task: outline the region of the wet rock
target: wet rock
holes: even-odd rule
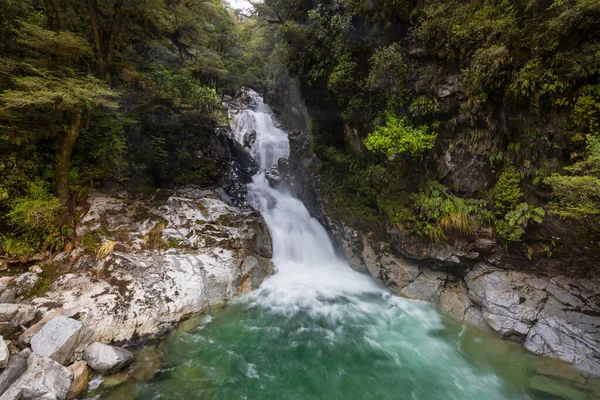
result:
[[[85,361],[78,361],[71,365],[67,368],[73,376],[73,380],[72,382],[66,398],[68,400],[76,399],[87,390],[90,376],[90,371]]]
[[[7,365],[0,375],[0,394],[4,393],[9,386],[18,378],[24,373],[27,368],[27,360],[31,353],[31,349],[26,349],[11,357]]]
[[[560,383],[554,380],[540,376],[535,376],[530,379],[529,386],[534,390],[538,391],[569,400],[587,400],[588,398],[586,394],[571,387]]]
[[[253,146],[256,141],[257,137],[257,132],[254,130],[244,136],[243,141],[243,146],[247,149],[251,150]]]
[[[29,356],[27,363],[27,369],[23,375],[13,383],[7,391],[0,398],[0,400],[18,399],[25,400],[65,400],[70,387],[73,377],[69,370],[53,360],[34,353]]]
[[[410,298],[418,299],[436,303],[440,297],[444,284],[447,279],[447,275],[441,272],[428,269],[423,269],[419,275],[409,284],[400,291],[400,295]]]
[[[438,300],[439,306],[441,311],[449,315],[458,321],[463,322],[487,331],[489,328],[483,317],[480,309],[473,304],[469,296],[466,286],[461,280],[457,282],[448,282],[444,287]]]
[[[159,372],[161,365],[160,357],[157,351],[154,348],[146,347],[136,354],[131,374],[134,379],[138,381],[145,382],[149,381]]]
[[[105,374],[114,373],[119,371],[133,362],[134,358],[132,353],[124,349],[104,344],[98,342],[94,342],[87,347],[83,356],[86,361],[91,368],[100,373]]]
[[[80,357],[83,352],[91,341],[94,333],[80,322],[64,316],[60,316],[51,320],[44,325],[40,331],[31,338],[31,346],[33,351],[41,355],[52,359],[63,365],[66,365]]]
[[[583,374],[576,370],[570,365],[565,362],[558,360],[544,357],[540,357],[532,361],[532,365],[536,373],[542,375],[552,377],[558,379],[563,379],[575,382],[583,385],[586,383],[586,379]]]
[[[30,305],[20,304],[14,304],[4,303],[0,305],[0,322],[9,322],[15,327],[19,327],[27,324],[35,318],[36,314],[36,308]]]
[[[104,377],[101,385],[105,388],[113,388],[121,385],[131,380],[131,375],[124,371],[119,373],[114,374]]]
[[[9,361],[10,357],[10,353],[9,349],[2,336],[0,336],[0,369],[4,369],[7,365]]]

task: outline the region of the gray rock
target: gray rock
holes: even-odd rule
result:
[[[68,369],[54,361],[34,353],[29,356],[27,363],[27,369],[23,375],[13,383],[13,384],[0,398],[0,400],[10,400],[14,399],[29,400],[64,400],[69,390],[73,376]]]
[[[4,340],[2,336],[0,336],[0,369],[4,369],[7,365],[9,361],[10,356],[10,352],[7,345]]]
[[[25,325],[32,321],[36,315],[36,308],[32,306],[23,304],[14,304],[4,303],[0,305],[0,322],[10,322],[13,326],[18,327]]]
[[[493,269],[485,264],[479,264],[466,275],[465,279],[471,299],[482,308],[484,318],[492,328],[503,336],[519,339],[523,339],[536,320],[541,309],[547,298],[547,294],[543,289],[545,284],[534,276],[516,271],[506,271]]]
[[[406,297],[423,300],[436,303],[440,297],[444,284],[447,279],[447,274],[437,271],[432,270],[427,268],[422,270],[421,274],[414,279],[410,284],[403,288],[400,292],[401,295]]]
[[[134,361],[134,355],[130,352],[124,349],[104,344],[98,342],[94,342],[88,346],[84,353],[84,358],[90,367],[94,370],[102,374],[116,373],[126,366]]]
[[[11,357],[6,367],[0,375],[0,394],[4,393],[16,379],[20,377],[24,373],[27,368],[27,360],[31,353],[31,349],[26,349]]]
[[[28,295],[35,287],[41,278],[36,274],[32,272],[26,272],[15,279],[13,284],[16,288],[16,293],[17,297],[23,297]]]
[[[94,256],[84,254],[79,257],[73,270],[77,272],[60,276],[43,296],[30,300],[43,315],[65,308],[78,314],[78,319],[94,332],[94,340],[105,343],[124,341],[155,334],[190,316],[203,311],[208,307],[226,302],[246,290],[256,288],[273,269],[271,261],[272,246],[268,229],[260,214],[248,207],[234,207],[213,190],[186,187],[175,190],[162,190],[155,193],[156,200],[132,201],[123,196],[92,191],[88,197],[89,211],[82,218],[78,231],[79,236],[94,235],[94,231],[101,222],[109,240],[118,239],[115,252],[99,262]],[[162,251],[148,249],[148,232],[160,223],[164,228],[156,240],[170,249]],[[36,329],[32,329],[22,336],[24,344]],[[91,268],[101,272],[100,278],[86,272]]]
[[[93,332],[85,327],[82,323],[73,319],[64,316],[60,316],[51,320],[44,325],[40,331],[31,338],[31,346],[33,351],[43,356],[48,357],[65,366],[80,356],[91,341],[93,336]]]

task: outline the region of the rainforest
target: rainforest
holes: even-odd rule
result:
[[[0,0],[0,338],[0,399],[380,398],[445,399],[600,399],[600,1],[594,0],[81,0]]]

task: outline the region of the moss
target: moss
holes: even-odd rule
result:
[[[41,277],[32,289],[26,296],[26,298],[34,298],[43,295],[56,280],[59,277],[65,272],[63,270],[62,272],[57,264],[52,264],[52,265],[45,267],[42,272],[37,276]]]

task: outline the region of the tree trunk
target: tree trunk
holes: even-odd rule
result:
[[[113,59],[117,46],[124,15],[124,0],[117,0],[113,8],[114,14],[108,18],[101,13],[96,0],[88,0],[88,6],[90,13],[91,25],[95,50],[99,69],[99,77],[106,80],[110,83],[111,79],[110,75]],[[104,26],[107,18],[111,21],[110,26]]]
[[[58,149],[54,165],[55,196],[61,201],[63,205],[67,205],[70,197],[70,186],[69,181],[70,167],[70,163],[72,151],[78,137],[82,119],[81,112],[76,112],[66,130],[61,135],[59,138]]]
[[[60,12],[59,8],[56,3],[56,0],[44,0],[44,5],[46,10],[47,16],[47,21],[48,29],[57,32],[61,29]]]

